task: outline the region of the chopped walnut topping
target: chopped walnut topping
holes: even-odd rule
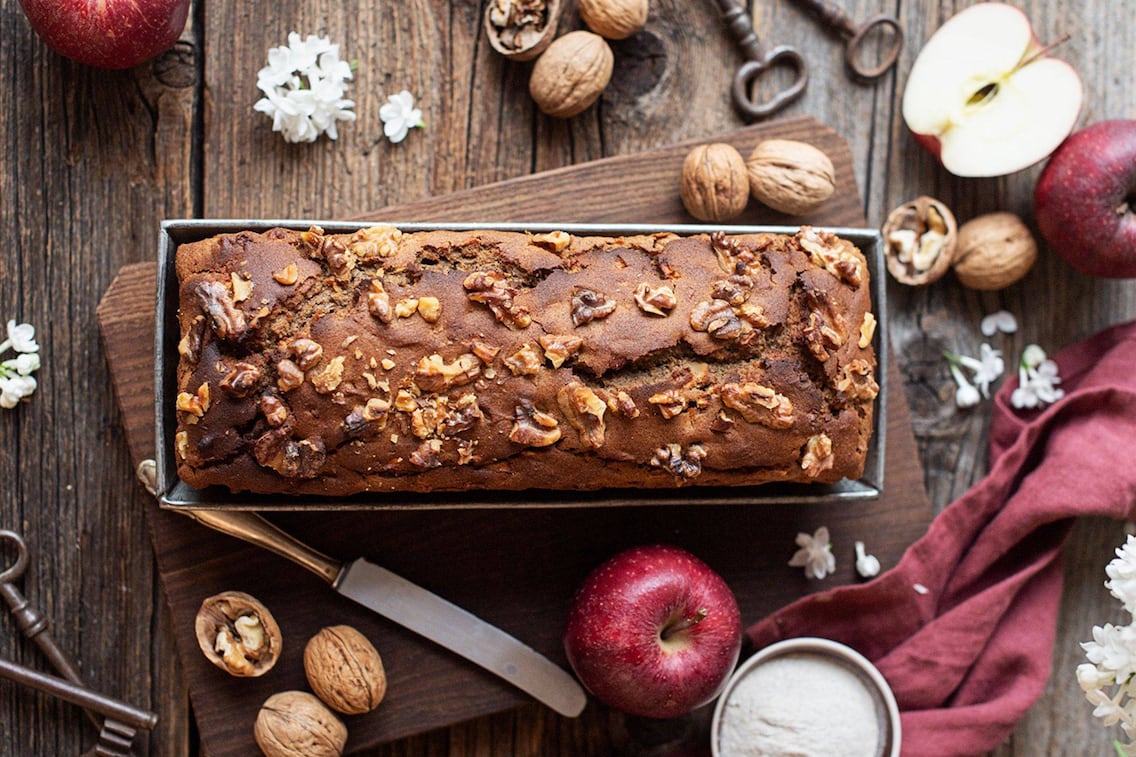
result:
[[[690,445],[684,454],[680,444],[672,443],[657,449],[653,458],[650,462],[651,465],[669,470],[678,478],[693,478],[699,475],[702,470],[701,462],[706,456],[706,451],[703,445],[696,443]]]
[[[395,400],[394,405],[397,410],[408,413],[412,412],[418,408],[418,403],[415,397],[408,391],[400,389],[397,394]]]
[[[814,264],[823,268],[833,275],[854,287],[858,287],[863,281],[862,263],[852,244],[829,232],[819,231],[810,227],[803,227],[795,238],[809,255]]]
[[[706,332],[719,339],[726,340],[740,339],[752,332],[752,328],[746,323],[742,322],[727,301],[715,299],[710,301],[698,303],[690,313],[690,326],[697,331]]]
[[[532,237],[532,243],[550,250],[555,253],[559,253],[568,248],[571,241],[570,235],[566,232],[559,230],[541,234],[537,234]]]
[[[383,369],[389,371],[396,367],[396,363],[389,358],[384,358],[380,364]]]
[[[580,350],[583,344],[582,338],[571,335],[550,335],[541,335],[539,341],[544,353],[544,357],[551,363],[554,368],[560,368],[566,360]]]
[[[433,397],[418,403],[418,408],[412,412],[411,426],[412,432],[416,437],[424,439],[434,435],[446,416],[447,411],[448,397]]]
[[[858,345],[861,349],[866,349],[871,343],[876,329],[877,323],[875,316],[869,311],[864,313],[864,315],[860,328],[860,335]]]
[[[419,302],[418,298],[407,298],[400,301],[395,305],[394,312],[397,317],[402,318],[407,318],[417,312]]]
[[[607,407],[603,400],[591,389],[578,382],[573,382],[561,388],[557,397],[558,405],[570,423],[579,433],[581,442],[584,446],[594,449],[598,449],[603,446],[605,439],[605,423],[603,417]]]
[[[389,225],[379,225],[358,230],[351,236],[349,244],[350,249],[360,262],[369,263],[381,258],[389,257],[397,252],[403,233],[398,229]]]
[[[202,344],[205,317],[200,315],[195,318],[179,341],[178,348],[179,355],[191,362],[197,362]]]
[[[677,306],[677,299],[673,289],[669,286],[652,287],[644,282],[639,284],[634,293],[634,298],[640,309],[647,313],[664,317]]]
[[[195,394],[184,392],[179,393],[176,400],[176,406],[178,410],[200,418],[208,411],[210,404],[210,390],[208,382],[201,384]]]
[[[423,468],[434,468],[442,466],[441,453],[444,443],[439,439],[430,439],[423,441],[416,450],[410,454],[409,458],[410,462],[416,466]]]
[[[853,399],[870,400],[877,398],[879,391],[879,385],[874,379],[871,365],[868,361],[861,359],[855,359],[842,367],[842,375],[836,382],[837,391],[848,396]]]
[[[477,440],[458,440],[458,465],[466,465],[472,462],[474,458],[474,449],[477,445]]]
[[[608,299],[605,294],[585,287],[575,287],[571,302],[571,316],[573,323],[577,327],[597,319],[605,318],[611,315],[617,307],[615,299]]]
[[[417,307],[417,311],[422,318],[428,323],[435,323],[440,319],[441,313],[441,304],[438,298],[429,296],[419,298]]]
[[[298,338],[290,343],[288,347],[288,353],[300,369],[306,371],[312,368],[321,360],[323,353],[323,347],[313,340],[305,338]]]
[[[389,294],[385,290],[382,283],[379,279],[372,279],[370,283],[370,291],[367,292],[366,299],[368,312],[382,323],[389,323],[393,321],[394,315]]]
[[[539,372],[542,362],[542,358],[537,346],[527,342],[512,355],[505,358],[504,362],[514,376],[535,375]]]
[[[735,421],[727,414],[723,410],[719,412],[710,426],[711,431],[720,433],[724,433],[728,431],[735,425]]]
[[[238,303],[248,299],[254,286],[253,282],[249,279],[234,272],[230,274],[233,296],[233,302]]]
[[[324,238],[321,252],[331,271],[337,279],[344,280],[348,278],[356,263],[356,256],[351,252],[340,238],[330,236]]]
[[[318,475],[326,461],[326,446],[320,437],[311,437],[297,442],[290,438],[284,429],[275,429],[265,433],[253,443],[253,456],[261,466],[267,467],[288,478],[312,478]]]
[[[388,401],[378,398],[369,398],[363,407],[362,414],[365,420],[372,422],[384,420],[389,412],[391,406]]]
[[[760,265],[760,258],[750,249],[742,245],[736,238],[727,236],[724,232],[719,231],[711,234],[710,239],[711,248],[715,252],[720,268],[728,274],[745,274],[747,270]]]
[[[246,397],[256,388],[261,378],[261,372],[259,368],[247,362],[238,362],[234,368],[221,380],[220,387],[230,395],[236,397]]]
[[[515,409],[514,414],[514,422],[508,438],[515,443],[526,446],[539,447],[549,446],[557,442],[561,436],[558,422],[555,417],[535,408],[529,400],[522,399]]]
[[[329,394],[337,389],[341,382],[343,377],[345,358],[344,356],[337,356],[331,360],[323,370],[318,373],[311,376],[311,382],[316,391],[322,394]]]
[[[746,302],[741,305],[737,311],[740,317],[758,328],[766,328],[771,325],[762,306],[755,303]]]
[[[463,286],[468,292],[469,300],[487,305],[498,321],[512,328],[527,328],[532,322],[527,309],[514,303],[514,298],[518,292],[515,288],[508,285],[506,277],[501,272],[475,272],[468,275],[463,282]]]
[[[269,425],[274,428],[282,426],[286,421],[288,417],[288,410],[284,403],[278,398],[269,394],[265,394],[260,397],[259,404],[260,409]]]
[[[612,412],[618,412],[624,416],[631,419],[636,418],[641,414],[633,399],[624,390],[619,390],[613,395],[609,392],[604,392],[603,396],[606,400],[607,405]]]
[[[794,422],[794,408],[790,399],[771,388],[752,382],[739,383],[729,382],[721,386],[720,393],[723,404],[740,413],[747,422],[761,424],[776,429],[789,428]]]
[[[676,389],[669,389],[656,394],[647,399],[649,403],[658,406],[660,412],[665,419],[670,419],[682,413],[686,408],[686,400],[680,391]]]
[[[474,354],[486,364],[491,364],[500,351],[500,348],[479,340],[472,340],[470,347],[470,351]]]
[[[180,431],[175,434],[175,449],[179,458],[184,461],[188,459],[188,434],[184,431]]]
[[[806,327],[802,330],[810,351],[819,361],[823,362],[827,360],[831,352],[839,348],[843,342],[841,335],[828,324],[824,316],[818,312],[814,311],[809,314]]]
[[[484,418],[476,397],[473,393],[462,395],[456,402],[452,410],[446,417],[442,424],[444,431],[448,434],[456,434],[470,429]]]
[[[304,372],[294,363],[288,359],[282,359],[276,364],[277,376],[277,386],[283,392],[287,392],[295,389],[301,386],[304,380]]]
[[[712,295],[714,299],[724,300],[733,306],[740,306],[746,301],[753,286],[753,281],[749,276],[734,274],[728,278],[715,281],[712,286]]]
[[[217,282],[210,281],[200,283],[196,288],[195,293],[202,307],[209,317],[213,332],[221,339],[240,339],[245,333],[247,326],[243,312],[236,307],[225,286]]]
[[[826,434],[822,433],[810,437],[807,442],[805,450],[800,463],[801,467],[809,477],[816,478],[823,472],[832,468],[835,461],[832,448],[832,441]]]
[[[291,286],[297,283],[299,276],[298,264],[294,262],[289,264],[279,271],[274,272],[272,276],[278,283],[284,286]]]
[[[441,356],[435,353],[420,359],[415,367],[415,383],[424,391],[431,392],[470,383],[481,374],[481,366],[475,355],[468,353],[462,354],[451,363],[447,364]]]

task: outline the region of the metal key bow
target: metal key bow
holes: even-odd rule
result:
[[[799,97],[805,90],[808,80],[807,68],[803,57],[793,47],[779,46],[766,53],[760,43],[746,9],[734,0],[716,0],[723,19],[746,59],[735,75],[731,87],[731,95],[736,108],[749,119],[762,119],[775,113]],[[767,100],[755,101],[751,94],[751,88],[755,80],[775,66],[791,68],[795,74],[795,79],[790,85]]]

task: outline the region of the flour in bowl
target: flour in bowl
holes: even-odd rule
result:
[[[718,738],[720,757],[878,757],[880,750],[880,732],[877,700],[872,691],[856,674],[828,657],[806,653],[794,653],[772,658],[758,665],[740,679],[730,692],[721,716]]]

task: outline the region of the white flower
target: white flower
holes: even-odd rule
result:
[[[399,93],[388,97],[388,102],[380,108],[380,117],[384,124],[384,132],[393,144],[400,142],[407,136],[410,129],[424,126],[421,110],[414,107],[414,98],[409,91],[404,90]]]
[[[353,78],[350,64],[339,59],[339,45],[330,43],[329,38],[310,35],[303,41],[295,31],[288,34],[288,45],[269,49],[268,65],[259,71],[257,85],[264,95],[254,106],[254,110],[272,116],[273,130],[281,133],[287,142],[313,142],[325,132],[331,140],[337,139],[337,121],[355,121],[354,102],[345,98],[348,80]]]
[[[1103,688],[1116,682],[1114,676],[1110,673],[1099,670],[1096,666],[1090,663],[1081,663],[1076,670],[1076,675],[1078,682],[1082,689],[1086,693]]]
[[[1110,562],[1105,569],[1109,579],[1105,584],[1113,596],[1122,602],[1127,612],[1136,617],[1136,537],[1129,535],[1125,544],[1115,550],[1117,557]]]
[[[1001,377],[1005,369],[1001,351],[992,349],[989,344],[983,343],[980,347],[980,357],[976,359],[968,356],[957,356],[957,361],[974,372],[973,380],[983,397],[989,398],[989,385]]]
[[[1011,404],[1016,408],[1037,408],[1054,402],[1064,397],[1064,390],[1057,386],[1061,380],[1056,362],[1047,358],[1044,350],[1037,345],[1032,344],[1027,346],[1023,352],[1019,365],[1019,387],[1011,394]]]
[[[994,313],[989,314],[982,319],[980,326],[981,331],[985,336],[989,337],[999,332],[1009,334],[1015,333],[1018,328],[1017,320],[1013,314],[1005,310],[1001,310]]]
[[[38,353],[22,353],[17,358],[4,361],[0,366],[8,371],[14,371],[20,375],[26,376],[37,370],[41,367],[40,359]]]
[[[0,378],[0,407],[7,409],[12,409],[25,397],[29,396],[35,391],[37,384],[36,380],[30,376],[15,376],[13,377]]]
[[[20,353],[33,353],[38,351],[39,346],[34,339],[36,329],[29,323],[17,324],[15,320],[8,320],[7,325],[8,338],[0,344],[0,354],[10,348]]]
[[[835,570],[835,558],[831,550],[828,528],[821,525],[812,536],[806,533],[798,533],[796,543],[800,548],[794,554],[788,563],[789,567],[804,567],[806,576],[810,579],[822,579]]]
[[[881,567],[879,560],[874,555],[866,554],[865,545],[863,541],[856,541],[854,546],[856,557],[855,567],[857,572],[861,577],[868,578],[874,577],[879,574]]]
[[[1125,681],[1136,672],[1136,626],[1131,625],[1120,627],[1108,623],[1103,626],[1094,626],[1092,630],[1093,641],[1081,643],[1088,660],[1104,672],[1112,674],[1117,681]]]
[[[974,406],[979,403],[981,398],[978,389],[969,382],[961,372],[957,364],[952,361],[950,365],[950,371],[957,385],[955,400],[958,407],[965,408]]]

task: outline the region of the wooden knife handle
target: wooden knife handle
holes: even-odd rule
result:
[[[330,558],[288,534],[256,513],[244,511],[196,510],[178,510],[183,514],[208,527],[263,548],[290,560],[316,574],[329,584],[334,583],[343,567],[341,563]]]

